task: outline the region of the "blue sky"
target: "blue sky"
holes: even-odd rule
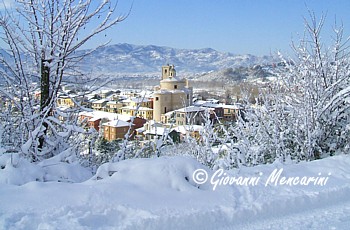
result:
[[[264,55],[279,50],[283,52],[289,52],[292,39],[297,41],[304,30],[303,17],[308,17],[308,8],[315,12],[316,16],[320,16],[324,13],[328,14],[323,36],[328,39],[330,35],[330,29],[334,24],[335,18],[345,25],[345,34],[349,35],[350,23],[350,0],[307,0],[303,1],[295,0],[220,0],[216,1],[210,0],[134,0],[132,11],[128,19],[106,34],[112,43],[127,43],[143,45],[158,45],[179,48],[213,48],[217,50],[241,54],[247,54]],[[126,14],[131,4],[131,0],[119,0],[119,13]]]
[[[330,41],[331,29],[336,18],[338,23],[343,22],[345,29],[345,35],[350,35],[350,0],[216,0],[119,0],[117,13],[124,15],[128,13],[133,2],[133,6],[129,16],[126,20],[107,32],[106,37],[102,35],[91,41],[83,48],[90,48],[110,38],[111,44],[122,43],[129,43],[139,45],[157,45],[178,48],[211,48],[221,51],[242,54],[267,55],[279,51],[283,53],[291,53],[290,45],[292,41],[299,41],[304,31],[304,17],[308,18],[308,8],[319,17],[323,14],[327,15],[326,23],[322,35],[326,41]],[[5,4],[11,2],[14,0],[5,0]],[[93,0],[94,4],[102,0]]]

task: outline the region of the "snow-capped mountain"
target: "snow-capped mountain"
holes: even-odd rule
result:
[[[261,64],[267,64],[272,62],[273,58],[269,56],[258,57],[253,55],[237,55],[230,53],[220,52],[210,48],[200,49],[179,49],[167,47],[151,45],[135,45],[123,43],[123,44],[110,45],[100,48],[95,51],[83,61],[83,68],[86,70],[98,73],[112,74],[125,73],[158,73],[160,70],[162,65],[169,64],[174,64],[179,73],[199,73],[222,70],[227,68],[246,67]],[[83,50],[82,52],[88,52],[88,50]]]

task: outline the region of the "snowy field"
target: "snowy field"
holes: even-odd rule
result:
[[[15,156],[3,155],[0,158],[0,229],[349,229],[350,223],[350,156],[338,156],[311,162],[305,162],[298,164],[282,164],[277,162],[273,164],[235,170],[227,172],[220,177],[217,171],[212,171],[188,157],[165,157],[150,159],[134,159],[101,166],[94,177],[85,169],[60,162],[63,158],[42,162],[36,166],[31,165]],[[193,178],[193,173],[198,169],[203,169],[208,173],[206,183],[200,184],[205,179],[205,173]],[[250,180],[251,184],[245,185],[243,179]],[[231,179],[231,185],[222,185]]]

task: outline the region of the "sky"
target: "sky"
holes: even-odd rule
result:
[[[331,30],[336,18],[338,23],[343,22],[345,29],[345,34],[350,35],[350,0],[344,0],[220,0],[216,1],[208,0],[146,0],[133,0],[133,6],[131,0],[119,0],[118,10],[120,14],[127,14],[132,4],[131,13],[127,19],[107,34],[112,44],[121,43],[129,43],[139,45],[157,45],[178,48],[212,48],[220,51],[241,54],[267,55],[277,51],[290,52],[290,45],[292,41],[298,41],[304,31],[304,17],[309,18],[308,10],[313,11],[317,17],[326,14],[326,23],[323,36],[329,40]]]
[[[127,43],[138,45],[155,45],[189,49],[212,48],[219,51],[237,54],[251,54],[260,56],[274,54],[278,51],[290,55],[292,41],[298,43],[304,32],[304,18],[309,19],[309,10],[315,13],[318,18],[326,14],[326,21],[322,36],[323,40],[330,44],[332,28],[336,20],[338,24],[343,23],[345,35],[350,36],[350,0],[216,0],[118,0],[117,14],[126,15],[131,11],[127,19],[94,40],[88,42],[84,48],[92,48],[110,39],[110,44]],[[8,5],[15,0],[0,0]],[[92,0],[93,4],[98,4],[101,0]]]

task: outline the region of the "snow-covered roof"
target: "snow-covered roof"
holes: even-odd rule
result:
[[[145,90],[142,91],[138,94],[141,95],[143,97],[148,98],[151,94],[152,96],[153,91]]]
[[[146,107],[140,107],[138,108],[134,106],[125,106],[120,108],[121,109],[127,109],[134,110],[138,109],[140,111],[152,111],[153,109]]]
[[[199,105],[197,102],[193,104],[196,105],[203,107],[214,108],[222,108],[222,105],[218,104],[217,104],[210,102],[199,103]]]
[[[195,105],[201,105],[207,103],[207,101],[201,100],[196,100],[194,104]],[[193,99],[195,99],[194,97]]]
[[[197,106],[204,105],[211,105],[216,106],[221,104],[218,104],[219,100],[213,99],[209,99],[207,100],[196,100],[194,103],[194,105],[199,105]]]
[[[219,104],[225,109],[242,109],[242,106],[239,104],[230,105],[224,104]]]
[[[146,130],[145,129],[144,127],[140,127],[142,128],[135,129],[138,133],[142,133]]]
[[[153,109],[146,107],[139,107],[139,109],[138,107],[139,111],[153,111]]]
[[[98,104],[106,102],[110,101],[107,99],[101,99],[93,102],[94,103],[100,103]]]
[[[169,117],[171,117],[175,112],[176,111],[171,111],[166,113],[165,112],[164,116]]]
[[[151,127],[161,127],[164,125],[162,123],[158,122],[157,122],[154,120],[149,120],[143,125],[146,126],[147,125]]]
[[[148,134],[153,135],[157,135],[161,136],[165,134],[164,133],[168,130],[166,128],[162,127],[154,127],[149,130],[147,130],[143,133],[146,135]]]
[[[199,132],[203,130],[204,128],[203,126],[199,125],[185,125],[183,126],[178,126],[172,129],[173,130],[177,131],[175,132],[180,132],[181,134],[185,134],[189,132]]]
[[[178,112],[201,112],[206,110],[206,108],[195,106],[187,106],[189,107],[187,107],[182,108],[174,111]]]
[[[80,112],[79,115],[85,116],[93,118],[97,120],[98,119],[106,119],[110,121],[115,120],[117,120],[130,121],[130,120],[132,116],[125,115],[113,113],[101,111],[93,111],[89,112],[83,111],[85,112]]]
[[[217,99],[210,98],[206,100],[206,101],[217,104],[218,102],[219,104],[219,100]]]
[[[99,117],[93,117],[88,120],[88,121],[92,122],[102,119]]]
[[[112,90],[108,89],[104,89],[99,91],[101,92],[99,93],[109,93],[114,92]]]
[[[106,123],[101,124],[104,126],[119,127],[123,127],[130,126],[130,123],[125,121],[119,120],[113,120]]]
[[[127,99],[122,101],[126,103],[129,102],[141,103],[144,102],[150,102],[151,100],[147,98],[129,98]]]
[[[107,105],[113,105],[114,103],[114,105],[118,103],[117,101],[109,101],[108,100]]]

